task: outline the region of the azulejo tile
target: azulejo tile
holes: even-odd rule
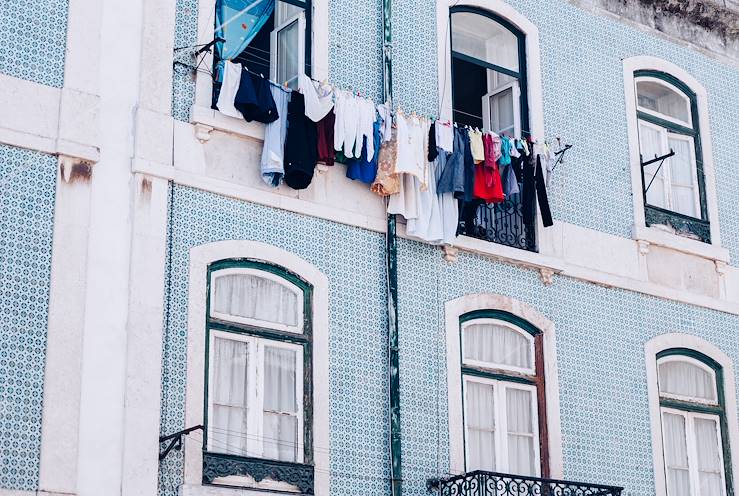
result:
[[[0,488],[23,490],[35,490],[38,485],[44,369],[51,260],[56,169],[56,160],[53,156],[12,147],[0,145],[0,379],[0,482]]]

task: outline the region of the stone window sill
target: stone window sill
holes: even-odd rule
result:
[[[264,141],[264,133],[265,125],[258,122],[247,122],[243,119],[234,118],[223,114],[216,110],[198,105],[194,105],[191,110],[191,123],[196,126],[196,132],[198,139],[202,142],[208,141],[210,137],[210,132],[216,130],[241,137],[252,139],[259,141]]]
[[[667,232],[655,227],[634,226],[633,231],[633,238],[638,242],[643,242],[676,250],[688,254],[719,262],[730,263],[730,256],[728,250],[717,245],[703,242]]]

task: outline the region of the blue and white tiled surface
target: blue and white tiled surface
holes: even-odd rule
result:
[[[174,186],[172,207],[171,264],[168,303],[169,317],[165,331],[162,388],[162,434],[183,430],[186,371],[188,275],[190,247],[221,240],[237,239],[256,240],[288,250],[318,267],[330,280],[329,308],[330,336],[331,465],[333,494],[374,495],[386,493],[389,468],[385,446],[388,435],[385,421],[387,408],[384,365],[386,361],[384,273],[383,235],[267,207],[233,200],[192,189]],[[176,488],[182,481],[182,455],[174,451],[166,460],[160,473],[160,495],[176,495]]]
[[[608,18],[587,13],[564,0],[509,0],[510,4],[539,28],[544,90],[545,131],[549,138],[559,136],[575,145],[558,171],[550,190],[550,202],[556,219],[615,235],[630,237],[633,219],[622,65],[622,59],[637,55],[650,55],[662,58],[681,66],[699,80],[708,90],[721,230],[724,246],[730,250],[733,259],[739,260],[739,214],[734,207],[739,186],[739,147],[734,146],[734,139],[739,133],[739,123],[734,114],[739,105],[739,71],[689,48],[643,32]],[[434,0],[415,0],[393,3],[394,40],[393,89],[396,106],[426,115],[438,113],[436,17]],[[382,33],[380,0],[331,0],[330,5],[330,80],[339,86],[350,87],[379,99],[381,95],[381,51]],[[197,20],[193,14],[196,0],[178,0],[177,46],[195,44]],[[192,77],[178,72],[175,77],[175,117],[187,120],[194,87]]]
[[[553,321],[556,327],[565,474],[566,479],[625,486],[631,496],[653,495],[652,461],[643,344],[654,336],[672,331],[699,335],[739,361],[739,320],[735,316],[621,290],[604,288],[558,276],[552,286],[544,286],[534,271],[513,267],[476,255],[462,254],[456,264],[445,263],[438,248],[406,240],[399,240],[399,309],[404,493],[410,496],[424,496],[426,479],[445,474],[449,467],[443,303],[468,293],[486,292],[506,295],[529,304]],[[290,251],[315,264],[330,280],[330,411],[332,495],[381,495],[388,485],[385,368],[385,305],[382,236],[358,229],[177,186],[173,196],[172,253],[169,322],[166,330],[163,387],[162,434],[184,428],[188,251],[193,246],[224,239],[255,239]],[[182,478],[182,460],[177,452],[161,468],[160,495],[171,495]]]
[[[656,335],[673,332],[689,333],[707,340],[728,354],[735,362],[739,360],[739,317],[617,289],[605,288],[556,275],[552,286],[543,286],[536,272],[502,264],[481,256],[462,254],[454,265],[444,262],[438,249],[416,242],[401,240],[399,244],[399,311],[401,366],[401,394],[405,495],[425,496],[424,480],[447,470],[448,464],[446,377],[443,304],[471,292],[502,294],[527,303],[554,322],[556,331],[563,445],[564,478],[572,480],[625,486],[627,496],[648,496],[654,494],[644,344]]]
[[[658,333],[683,332],[699,335],[739,361],[739,318],[723,313],[559,277],[547,288],[535,272],[509,266],[476,255],[462,254],[455,265],[444,263],[438,250],[416,242],[399,241],[400,332],[404,486],[406,495],[426,495],[425,480],[448,471],[448,440],[443,302],[474,291],[503,294],[530,304],[556,324],[565,478],[622,485],[629,496],[647,496],[654,493],[643,345]],[[164,354],[162,433],[184,428],[184,409],[188,248],[220,239],[254,239],[281,247],[311,261],[330,278],[332,495],[382,495],[388,488],[384,329],[385,325],[383,239],[376,233],[175,186],[172,207],[170,295]],[[739,71],[692,50],[576,8],[565,1],[513,0],[509,3],[538,26],[541,42],[546,134],[561,137],[575,145],[555,177],[549,194],[556,219],[629,238],[633,221],[622,67],[622,58],[649,54],[671,61],[694,75],[708,90],[721,229],[724,247],[739,261],[739,213],[735,208],[739,186],[739,149],[734,145],[739,132]],[[436,19],[433,0],[394,2],[394,93],[397,106],[427,114],[437,114]],[[353,88],[379,99],[381,92],[381,6],[379,0],[331,0],[329,75],[336,85]],[[178,0],[177,46],[196,43],[195,0]],[[174,77],[174,117],[187,121],[192,97],[193,81],[185,74]],[[160,494],[171,496],[182,479],[182,460],[178,452],[166,461],[160,473]]]
[[[41,438],[41,421],[49,287],[50,281],[56,170],[56,159],[51,155],[0,145],[0,488],[30,490],[37,489]]]
[[[0,2],[0,73],[54,87],[61,87],[63,83],[67,27],[68,0],[45,0],[40,2],[32,0],[14,0]]]

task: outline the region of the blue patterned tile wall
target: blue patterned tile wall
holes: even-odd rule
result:
[[[399,302],[401,393],[405,494],[409,496],[426,496],[424,484],[427,478],[443,475],[448,468],[448,437],[443,303],[467,294],[485,292],[505,295],[529,304],[554,322],[556,329],[565,479],[625,486],[628,496],[653,496],[652,457],[643,344],[656,335],[671,332],[684,332],[699,336],[723,350],[735,361],[739,361],[739,317],[621,290],[605,288],[563,277],[556,277],[553,285],[548,287],[541,283],[536,272],[502,264],[480,256],[463,253],[455,264],[445,263],[438,248],[402,239],[399,244]]]
[[[566,1],[510,0],[510,4],[537,25],[540,35],[544,91],[545,129],[548,137],[560,136],[576,145],[558,171],[550,190],[550,201],[556,219],[625,237],[630,237],[633,221],[630,172],[621,59],[636,55],[652,55],[674,62],[694,75],[708,89],[723,245],[739,260],[739,213],[733,207],[739,187],[739,173],[733,165],[739,161],[739,150],[733,144],[733,137],[739,134],[739,123],[732,110],[739,107],[739,71],[689,48],[643,32],[613,20],[583,11]],[[437,78],[435,0],[415,0],[394,3],[394,95],[397,106],[424,114],[437,114],[439,100]],[[330,5],[330,79],[338,85],[354,88],[378,99],[381,95],[381,53],[382,33],[380,0],[331,0]],[[194,44],[197,38],[195,8],[196,0],[179,0],[176,46]],[[194,92],[192,76],[180,67],[175,73],[174,116],[182,121],[187,119]]]
[[[723,246],[730,250],[734,260],[739,260],[739,214],[734,207],[739,189],[739,172],[734,165],[739,161],[739,149],[733,146],[733,137],[739,135],[739,123],[734,109],[739,108],[739,71],[689,48],[643,32],[608,18],[591,14],[576,7],[565,0],[509,0],[510,4],[539,28],[544,91],[545,132],[548,137],[561,136],[575,145],[563,166],[559,167],[550,191],[550,201],[555,218],[608,233],[629,237],[633,223],[630,173],[623,82],[622,59],[637,55],[651,55],[668,60],[682,67],[698,79],[708,90]],[[435,0],[416,0],[396,3],[394,15],[394,96],[396,105],[425,114],[437,114],[438,99]]]
[[[68,0],[46,0],[42,2],[29,0],[4,1],[0,7],[0,73],[54,87],[61,87],[63,82],[67,24]]]
[[[52,241],[56,170],[56,159],[52,156],[0,144],[0,379],[0,482],[0,488],[27,490],[36,489],[38,484],[43,386]]]
[[[237,239],[258,240],[293,252],[318,267],[330,280],[330,411],[332,492],[338,495],[374,496],[387,493],[389,470],[385,446],[388,437],[385,420],[387,408],[384,364],[386,360],[383,236],[360,229],[227,198],[175,185],[173,190],[171,236],[171,257],[164,348],[162,388],[162,433],[167,434],[184,428],[184,406],[186,373],[188,254],[191,247],[220,240]],[[160,469],[160,495],[175,495],[183,476],[181,452],[172,452]]]
[[[410,496],[425,496],[425,480],[448,472],[448,442],[444,303],[465,294],[483,292],[507,295],[529,304],[553,321],[556,327],[565,479],[625,486],[629,496],[653,495],[652,459],[643,346],[651,337],[668,332],[685,332],[702,337],[739,362],[739,317],[631,292],[601,287],[559,276],[551,287],[541,284],[537,272],[510,266],[477,255],[463,254],[455,265],[444,262],[438,248],[402,239],[399,243],[399,309],[404,493]],[[190,247],[222,239],[257,239],[294,252],[319,267],[330,279],[331,466],[333,494],[381,494],[388,486],[384,335],[385,317],[381,235],[178,186],[174,190],[168,316],[165,338],[162,421],[162,434],[184,428],[188,255]],[[160,474],[160,495],[172,495],[182,479],[182,454],[174,453],[163,465]]]

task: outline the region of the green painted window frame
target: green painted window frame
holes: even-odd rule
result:
[[[686,232],[698,237],[703,242],[710,243],[711,239],[706,190],[703,153],[699,121],[698,102],[696,93],[682,81],[668,73],[655,70],[636,70],[634,74],[635,93],[638,99],[636,84],[639,78],[648,77],[658,79],[668,84],[686,96],[690,103],[692,127],[686,127],[636,109],[637,122],[637,134],[641,140],[638,128],[639,121],[644,121],[672,132],[693,138],[700,206],[700,219],[659,207],[648,204],[646,190],[647,184],[643,168],[640,163],[642,182],[642,193],[645,211],[645,221],[647,226],[654,225],[669,225],[678,232]],[[641,160],[649,160],[644,156]]]
[[[449,36],[452,61],[451,68],[452,73],[451,82],[452,120],[454,120],[455,107],[454,102],[454,60],[462,60],[479,66],[488,69],[508,75],[518,80],[520,92],[521,137],[530,136],[530,132],[528,100],[528,83],[526,49],[526,35],[508,20],[492,12],[479,8],[468,6],[454,6],[449,9]],[[470,13],[489,18],[511,32],[517,39],[519,70],[514,71],[462,53],[455,51],[452,42],[453,17],[454,13]]]
[[[536,388],[536,394],[538,419],[540,470],[542,478],[550,477],[548,436],[546,394],[546,386],[543,345],[543,332],[531,323],[509,312],[491,309],[470,311],[460,316],[458,329],[459,343],[459,362],[461,366],[461,377],[460,390],[462,394],[461,400],[464,401],[465,388],[464,386],[465,376],[470,376],[529,385]],[[496,372],[464,365],[464,350],[462,340],[462,330],[465,323],[481,319],[494,319],[509,323],[530,334],[534,340],[534,357],[535,372],[533,376],[506,371]],[[463,446],[466,446],[465,409],[462,407],[462,426]],[[465,448],[465,466],[467,464]]]
[[[211,484],[215,474],[219,477],[230,475],[253,475],[257,481],[268,475],[284,475],[284,482],[291,483],[305,490],[313,485],[313,403],[312,330],[313,318],[312,311],[313,287],[298,275],[278,265],[256,260],[244,258],[222,260],[209,264],[205,283],[206,285],[205,364],[203,418],[203,482]],[[303,347],[303,459],[302,463],[286,462],[263,458],[256,458],[208,451],[208,423],[210,348],[211,330],[250,336],[268,340],[299,345]],[[252,269],[275,275],[294,285],[303,292],[303,330],[302,334],[265,328],[248,324],[222,320],[211,316],[211,283],[213,273],[226,269]]]
[[[730,441],[727,416],[726,414],[723,367],[713,359],[695,350],[687,348],[673,348],[659,352],[656,356],[657,366],[659,371],[659,362],[662,358],[674,356],[691,358],[700,362],[712,369],[714,373],[717,392],[718,405],[709,405],[669,398],[663,398],[658,389],[660,409],[660,425],[662,425],[662,408],[668,408],[688,412],[716,415],[719,419],[724,469],[724,476],[726,484],[726,496],[734,496]]]

